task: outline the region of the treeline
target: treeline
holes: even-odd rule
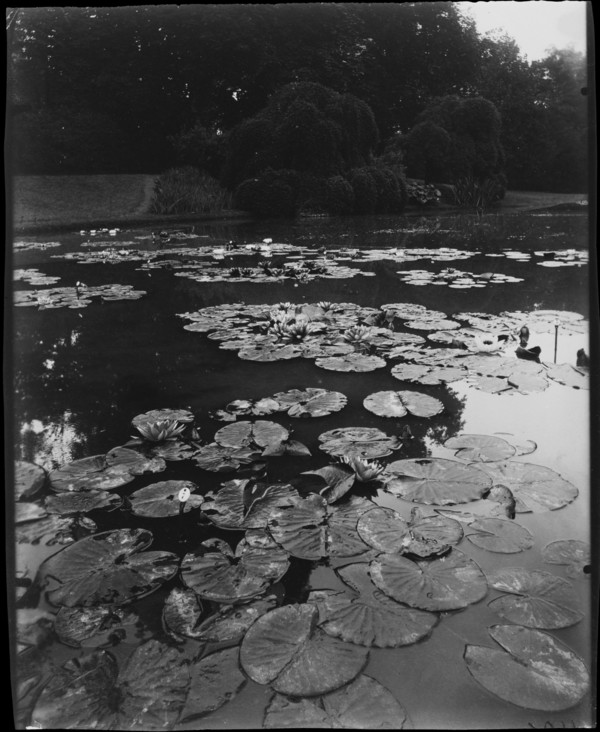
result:
[[[583,191],[587,188],[588,125],[585,58],[571,51],[556,51],[540,62],[527,63],[511,39],[479,37],[473,23],[448,2],[415,3],[349,3],[246,5],[166,5],[92,8],[46,7],[20,9],[9,13],[8,130],[12,170],[22,173],[62,173],[159,172],[178,165],[195,165],[232,190],[258,174],[292,171],[285,182],[293,199],[312,186],[311,174],[340,209],[348,206],[349,187],[376,187],[383,202],[389,187],[402,186],[402,173],[436,183],[450,182],[460,175],[505,176],[511,189]],[[244,196],[259,195],[248,184]],[[372,180],[367,184],[355,182],[362,176]]]

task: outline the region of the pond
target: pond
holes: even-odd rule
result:
[[[15,302],[12,319],[12,405],[17,481],[14,538],[7,546],[15,574],[17,727],[216,729],[277,727],[504,728],[591,726],[593,720],[590,563],[589,376],[582,349],[589,354],[588,218],[584,213],[537,213],[202,223],[168,227],[167,231],[113,229],[20,237],[14,244]]]

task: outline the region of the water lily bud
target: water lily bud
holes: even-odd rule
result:
[[[183,487],[180,491],[178,495],[178,500],[179,498],[180,503],[186,503],[190,496],[190,489],[187,487]]]

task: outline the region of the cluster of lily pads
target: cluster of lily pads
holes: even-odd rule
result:
[[[433,272],[426,270],[405,270],[396,272],[401,276],[401,281],[408,284],[421,286],[428,285],[447,285],[452,288],[458,289],[477,288],[483,288],[490,284],[523,282],[523,278],[489,272],[478,274],[462,271],[452,268],[448,268],[438,272]]]
[[[22,280],[32,285],[49,285],[57,283],[61,278],[58,276],[51,276],[41,273],[38,269],[32,268],[26,269],[15,269],[13,273],[13,279],[16,281]]]
[[[36,306],[41,310],[67,307],[73,309],[86,307],[92,302],[92,298],[99,298],[103,301],[133,300],[142,298],[147,292],[142,290],[136,290],[130,285],[115,284],[109,285],[90,286],[79,284],[74,287],[61,287],[42,290],[22,290],[13,292],[13,302],[15,306],[24,307]],[[40,283],[30,282],[35,285]]]
[[[582,315],[565,311],[504,312],[497,316],[481,313],[457,313],[450,319],[442,312],[409,303],[389,303],[377,308],[361,307],[351,303],[320,302],[312,304],[249,305],[238,303],[211,306],[179,315],[190,322],[183,327],[190,331],[206,333],[208,338],[218,342],[221,349],[237,351],[241,359],[266,362],[299,358],[314,359],[317,366],[326,370],[365,372],[385,368],[387,359],[394,362],[391,374],[400,381],[432,385],[467,379],[470,385],[491,393],[530,393],[547,389],[550,380],[576,388],[589,388],[589,369],[569,364],[542,363],[537,357],[531,360],[516,357],[518,330],[528,323],[532,333],[552,332],[558,322],[562,335],[586,333],[587,324]],[[434,348],[415,331],[427,331],[427,340],[442,346]]]
[[[47,474],[38,465],[16,464],[17,541],[34,542],[35,527],[52,517],[76,523],[69,544],[43,561],[32,585],[44,594],[48,609],[26,609],[18,616],[19,691],[31,723],[46,727],[166,729],[202,717],[229,702],[249,680],[272,689],[264,714],[264,727],[403,727],[410,719],[402,704],[378,681],[367,674],[371,648],[396,648],[428,640],[447,614],[464,609],[494,593],[487,606],[505,622],[488,629],[495,645],[465,645],[464,662],[475,681],[503,700],[526,708],[553,711],[575,706],[590,689],[590,675],[580,657],[546,631],[573,626],[585,616],[573,598],[573,584],[557,575],[516,566],[485,572],[458,545],[465,541],[491,553],[518,554],[532,548],[535,537],[514,519],[517,514],[561,509],[577,497],[578,488],[547,467],[514,459],[535,452],[536,443],[509,435],[457,435],[443,444],[454,457],[380,461],[402,448],[403,437],[365,426],[328,429],[317,438],[330,462],[281,483],[268,480],[268,462],[286,453],[310,458],[311,452],[278,423],[260,419],[236,420],[286,411],[287,416],[317,418],[339,411],[347,404],[344,394],[318,389],[282,392],[262,400],[230,403],[224,411],[237,419],[216,431],[212,442],[202,445],[193,413],[185,409],[158,409],[138,415],[131,422],[137,433],[126,445],[66,464]],[[180,526],[182,552],[150,549],[155,536],[148,527],[97,531],[103,512],[120,508],[134,517]],[[380,392],[366,397],[364,406],[377,414],[434,418],[442,406],[411,392]],[[282,581],[293,562],[322,562],[335,569],[335,586],[289,597]],[[589,546],[570,538],[546,545],[542,557],[549,563],[569,565],[569,575],[580,580],[589,570]],[[59,668],[47,669],[40,646],[52,638],[83,652]],[[162,589],[162,599],[153,605],[161,615],[162,633],[157,633],[136,610],[136,601]],[[167,471],[183,460],[197,467],[195,480],[167,479],[137,487],[134,482]],[[201,490],[203,471],[241,473],[213,490]],[[369,488],[387,493],[395,508],[380,506],[363,492]],[[126,661],[108,649],[120,643],[135,646]],[[40,527],[38,541],[55,529]]]
[[[21,240],[13,242],[13,250],[16,252],[22,252],[39,250],[43,250],[56,247],[61,245],[61,242],[56,242],[52,241],[46,242],[26,241]]]

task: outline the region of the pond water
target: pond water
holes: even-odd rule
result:
[[[197,507],[182,515],[153,518],[134,513],[127,499],[141,488],[164,480],[192,481],[197,495],[218,494],[223,482],[259,477],[259,484],[293,483],[300,491],[299,474],[340,462],[320,449],[319,435],[338,428],[378,429],[397,440],[394,448],[376,459],[385,467],[400,460],[450,460],[485,471],[510,464],[492,483],[506,485],[517,498],[516,522],[532,536],[526,549],[494,552],[472,542],[474,515],[490,517],[491,500],[446,501],[437,493],[424,503],[406,498],[413,477],[392,491],[397,474],[382,473],[392,483],[356,481],[349,492],[330,505],[343,505],[353,495],[395,511],[407,522],[416,506],[457,518],[466,536],[444,556],[461,556],[484,582],[483,594],[456,609],[433,608],[435,627],[418,642],[397,647],[371,647],[360,672],[380,683],[403,708],[414,729],[592,727],[594,700],[583,680],[560,709],[528,697],[519,704],[501,696],[502,677],[513,673],[509,664],[486,686],[464,659],[466,646],[500,647],[488,634],[493,625],[532,627],[567,646],[590,671],[593,667],[590,562],[549,564],[547,545],[573,539],[581,549],[590,544],[589,391],[577,351],[589,351],[587,319],[589,315],[588,220],[586,215],[530,213],[480,216],[366,217],[343,220],[309,219],[296,222],[208,223],[171,227],[163,237],[144,229],[24,236],[14,243],[15,302],[12,319],[12,404],[15,459],[40,466],[48,473],[87,456],[102,455],[131,441],[133,417],[159,408],[191,411],[195,432],[186,425],[187,460],[168,460],[162,472],[145,472],[109,492],[125,499],[119,508],[63,514],[64,523],[36,529],[44,519],[21,520],[7,547],[16,575],[18,639],[14,676],[18,684],[17,727],[76,726],[75,695],[46,686],[64,663],[77,658],[80,667],[106,647],[121,669],[138,646],[152,638],[181,649],[191,659],[241,642],[205,645],[177,633],[162,617],[166,599],[184,586],[185,570],[173,572],[151,592],[123,606],[137,614],[134,631],[90,633],[84,642],[67,644],[53,627],[61,602],[49,602],[42,561],[93,533],[138,528],[152,532],[152,551],[172,552],[181,561],[207,539],[223,539],[235,548],[245,531],[221,528]],[[121,704],[98,683],[85,685],[85,704],[106,728],[187,729],[262,728],[273,692],[269,683],[257,683],[251,642],[238,685],[225,670],[222,685],[231,694],[220,705],[178,699],[167,681],[147,681],[149,699],[172,695],[170,716],[108,717]],[[226,473],[200,467],[192,457],[226,426],[260,420],[277,423],[310,451],[310,455],[259,456]],[[364,545],[364,552],[318,559],[299,558],[293,548],[290,567],[275,586],[279,606],[305,604],[314,590],[349,590],[335,570],[351,563],[387,562],[375,547]],[[295,389],[340,391],[347,404],[331,414],[300,419],[281,411],[218,416],[233,400],[258,400]],[[510,568],[551,573],[566,591],[575,620],[546,625],[538,618],[549,605],[560,615],[565,609],[548,588],[510,595],[490,585],[493,575]],[[441,411],[429,417],[391,412],[389,397],[378,415],[362,405],[367,396],[381,392],[417,392],[439,401]],[[507,453],[488,452],[484,462],[443,443],[460,435],[492,435]],[[514,477],[514,462],[543,467],[552,478],[535,477],[537,490],[557,498],[553,506],[523,505],[531,484]],[[397,364],[432,366],[433,348],[442,367],[463,369],[457,376],[423,384],[423,376],[391,373]],[[499,614],[488,605],[493,599],[525,596],[530,623]],[[46,481],[38,494],[19,500],[45,511],[60,489]],[[523,324],[531,331],[525,347],[541,347],[539,361],[514,357]],[[349,371],[347,354],[356,352],[362,365],[377,355],[384,360],[373,371]],[[286,549],[321,520],[312,518],[278,542]],[[265,652],[269,681],[276,679],[277,652]],[[203,598],[202,620],[224,606]],[[297,726],[307,726],[301,701],[294,700]],[[132,447],[143,453],[157,443],[137,441]],[[562,666],[550,675],[565,674],[564,687],[574,683]],[[270,521],[270,535],[280,537],[278,521]],[[219,697],[205,678],[204,695]],[[119,675],[114,688],[133,687]],[[568,364],[563,372],[562,382],[553,364]]]

